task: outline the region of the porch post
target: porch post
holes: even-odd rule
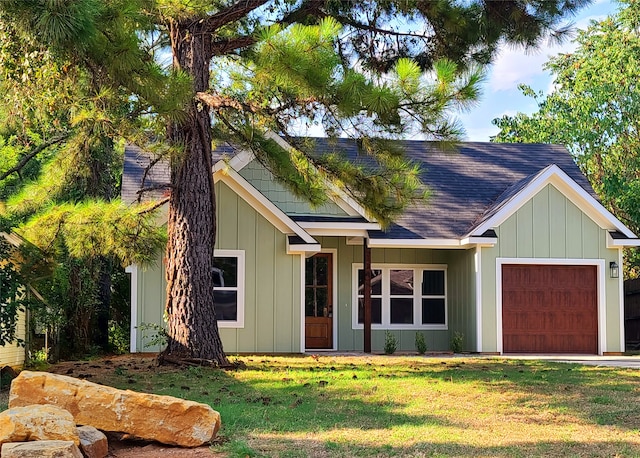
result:
[[[368,244],[368,238],[364,236],[363,249],[364,289],[364,322],[363,326],[364,332],[364,353],[371,353],[371,280],[372,276],[371,269],[371,251]]]

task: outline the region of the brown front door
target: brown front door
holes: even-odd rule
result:
[[[333,330],[332,277],[332,255],[328,253],[319,253],[307,259],[305,267],[305,348],[310,349],[330,349],[333,345]]]
[[[598,349],[597,278],[597,266],[587,265],[502,265],[502,289],[503,349],[504,353],[565,353],[596,354]]]

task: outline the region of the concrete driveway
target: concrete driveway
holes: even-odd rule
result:
[[[504,355],[503,358],[510,359],[533,360],[542,360],[556,362],[580,364],[595,366],[618,367],[636,369],[640,369],[640,355],[632,356],[600,356],[578,355],[549,355],[545,356],[513,355]]]

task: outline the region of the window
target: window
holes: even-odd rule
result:
[[[411,266],[373,265],[372,270],[372,324],[373,328],[406,329],[447,329],[446,292],[446,266]],[[361,265],[353,265],[354,289],[355,293],[354,304],[353,328],[361,328],[364,321],[364,271]]]
[[[216,316],[219,327],[223,327],[240,328],[244,327],[244,251],[230,250],[215,250],[214,257],[214,264],[213,281]]]

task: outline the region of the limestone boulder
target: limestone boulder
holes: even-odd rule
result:
[[[48,440],[44,441],[22,442],[8,443],[2,444],[1,453],[2,458],[83,458],[82,454],[74,442],[70,441],[54,440]]]
[[[108,441],[106,435],[92,426],[81,426],[77,428],[80,441],[80,448],[85,458],[105,458],[108,453]]]
[[[80,444],[75,421],[71,413],[59,407],[51,405],[32,405],[28,404],[20,407],[13,407],[0,413],[0,443],[31,441],[54,440],[72,441],[76,445]]]
[[[187,447],[194,447],[206,444],[214,438],[220,426],[220,415],[208,405],[167,396],[139,393],[128,390],[121,390],[66,376],[43,372],[23,371],[12,383],[9,399],[9,406],[14,407],[35,404],[53,404],[70,412],[78,425],[89,425],[103,431],[127,433],[145,440],[153,440],[166,444]]]

